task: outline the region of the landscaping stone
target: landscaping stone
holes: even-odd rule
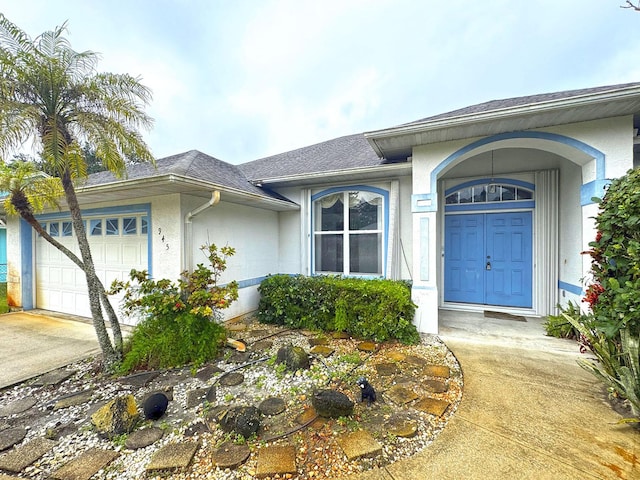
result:
[[[287,369],[288,370],[294,372],[303,369],[307,369],[310,367],[310,363],[308,355],[302,347],[291,345],[287,345],[280,348],[277,353],[276,360],[276,364],[285,364]]]
[[[247,326],[245,323],[237,322],[238,323],[226,324],[225,326],[228,332],[242,332],[247,330]]]
[[[58,385],[72,376],[76,373],[76,371],[63,369],[59,369],[47,373],[41,376],[33,382],[33,386],[39,386]]]
[[[251,330],[247,332],[254,338],[261,338],[266,336],[270,334],[267,330],[259,328],[251,329]]]
[[[205,394],[205,400],[210,403],[212,403],[216,401],[217,395],[217,391],[215,385],[211,385],[207,390]]]
[[[161,439],[164,435],[164,431],[157,427],[148,427],[132,432],[127,438],[125,442],[125,447],[128,449],[134,450],[146,447]]]
[[[400,352],[395,351],[391,351],[386,354],[386,357],[390,360],[397,362],[401,362],[406,360],[406,355]]]
[[[7,475],[0,473],[0,480],[23,480],[23,477],[19,477],[15,476]]]
[[[60,424],[53,427],[46,428],[45,437],[51,440],[58,440],[63,437],[74,433],[78,431],[79,425],[72,421]]]
[[[239,372],[230,372],[230,373],[223,375],[220,379],[218,383],[223,386],[235,386],[243,383],[245,378],[243,374]]]
[[[404,361],[407,363],[418,366],[422,366],[427,365],[428,361],[424,358],[412,355],[409,355],[405,357]]]
[[[308,341],[310,346],[328,345],[328,339],[325,337],[313,337],[315,338],[310,338]]]
[[[399,370],[395,363],[381,363],[375,365],[376,372],[381,376],[388,376],[397,374]]]
[[[250,353],[248,352],[240,352],[236,351],[229,357],[228,362],[232,363],[241,364],[248,362],[250,359]]]
[[[175,470],[188,467],[199,446],[199,442],[188,442],[175,443],[166,445],[158,450],[153,456],[146,468],[147,473],[158,470]]]
[[[419,410],[436,416],[441,416],[446,410],[450,404],[447,402],[442,400],[425,397],[415,404],[414,407]]]
[[[286,409],[286,405],[285,401],[280,398],[276,397],[269,397],[260,403],[258,407],[262,414],[268,416],[277,415],[281,413]]]
[[[428,365],[423,368],[423,374],[427,376],[447,378],[451,377],[450,376],[450,371],[449,367],[445,366],[437,365]]]
[[[110,438],[113,436],[131,432],[138,420],[139,416],[137,410],[137,406],[133,394],[117,397],[109,402],[97,411],[91,417],[91,421],[100,434],[104,435]]]
[[[208,388],[199,388],[191,390],[186,392],[186,408],[188,409],[196,407],[196,406],[204,404],[208,390]]]
[[[227,441],[222,444],[216,449],[214,451],[211,458],[214,465],[222,469],[234,469],[246,462],[250,455],[250,451],[249,446],[245,444],[239,445],[235,444],[231,441]]]
[[[120,455],[112,450],[106,450],[98,448],[91,448],[64,465],[53,474],[52,478],[59,480],[89,480],[95,474],[106,466],[112,461]]]
[[[16,400],[0,408],[0,417],[6,417],[17,414],[22,413],[30,409],[35,405],[36,405],[37,401],[34,397],[27,397],[20,399]]]
[[[382,452],[382,445],[374,439],[372,435],[367,430],[360,430],[355,432],[339,435],[337,438],[337,442],[347,457],[349,461],[363,457],[369,457],[377,455]]]
[[[335,390],[325,389],[314,393],[312,397],[312,403],[318,415],[328,418],[337,418],[343,416],[349,416],[353,413],[354,403],[343,393]]]
[[[27,431],[24,427],[13,427],[0,431],[0,452],[7,449],[22,441],[26,435]]]
[[[364,352],[374,352],[378,349],[376,343],[369,341],[362,341],[364,342],[360,342],[357,346],[357,349]]]
[[[21,445],[6,453],[0,455],[0,470],[3,470],[15,473],[21,472],[25,468],[33,463],[54,447],[57,443],[42,437],[38,437],[28,443]]]
[[[153,421],[157,420],[162,417],[165,413],[168,407],[169,398],[162,392],[157,392],[150,395],[144,400],[143,405],[143,410],[145,418]]]
[[[138,387],[142,387],[146,385],[159,376],[160,372],[158,371],[149,371],[147,372],[142,372],[123,377],[118,380],[120,383]]]
[[[93,395],[93,389],[89,389],[84,391],[71,394],[64,397],[59,398],[54,405],[53,408],[54,411],[72,406],[80,405],[86,403],[90,401]]]
[[[418,429],[418,425],[416,421],[404,418],[391,418],[386,425],[386,431],[391,434],[397,437],[411,438],[417,434]]]
[[[210,380],[214,375],[219,374],[223,372],[223,370],[215,365],[207,365],[196,373],[195,377],[201,381],[206,382]]]
[[[209,427],[203,422],[199,421],[191,424],[185,431],[183,436],[187,437],[192,437],[203,433],[210,432]]]
[[[316,355],[320,355],[326,358],[332,355],[335,351],[335,350],[329,347],[321,345],[315,345],[309,352]]]
[[[228,432],[234,432],[246,438],[250,437],[253,433],[257,432],[260,426],[260,412],[255,406],[236,406],[221,411],[216,417],[219,424],[223,431]]]
[[[333,332],[332,334],[332,338],[337,339],[349,339],[350,337],[350,335],[346,332]]]
[[[417,399],[418,395],[411,389],[401,385],[396,385],[387,390],[385,394],[392,402],[399,405],[403,405]]]
[[[444,393],[448,391],[448,386],[446,382],[439,380],[434,380],[426,379],[428,380],[423,380],[422,385],[426,387],[430,392],[435,393]]]
[[[272,477],[278,475],[292,475],[297,473],[296,460],[295,462],[296,452],[295,447],[291,445],[283,445],[281,446],[272,446],[264,447],[258,450],[256,474],[256,478]]]
[[[12,426],[8,423],[3,421],[0,421],[0,431],[2,431],[7,429],[11,427]]]
[[[251,349],[255,351],[261,350],[259,351],[268,350],[273,346],[273,342],[269,340],[261,340],[252,345]]]
[[[310,407],[305,409],[302,413],[297,416],[295,420],[299,425],[303,425],[307,424],[311,422],[310,426],[315,426],[316,422],[323,423],[321,418],[318,415],[314,407]]]

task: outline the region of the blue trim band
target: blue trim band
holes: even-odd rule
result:
[[[499,202],[477,203],[446,205],[444,210],[447,212],[474,211],[504,210],[505,209],[535,209],[535,201],[514,201],[512,202]]]
[[[532,131],[518,131],[499,134],[483,138],[469,144],[461,148],[450,155],[437,166],[431,173],[430,181],[431,187],[431,192],[437,192],[437,182],[439,174],[452,163],[462,156],[482,146],[495,142],[513,139],[537,139],[556,142],[572,147],[586,154],[594,159],[596,163],[596,180],[605,180],[605,154],[589,145],[573,138],[558,134],[548,132]],[[431,211],[437,211],[437,205],[433,205]],[[433,203],[437,202],[437,198],[433,198]]]
[[[145,213],[149,214],[151,209],[151,203],[145,203],[143,204],[138,204],[118,206],[81,210],[82,216],[107,215],[112,214],[141,213]],[[62,212],[59,212],[43,214],[35,216],[39,220],[47,221],[71,217],[69,211]]]
[[[238,289],[242,289],[258,285],[264,280],[268,277],[266,276],[260,276],[262,277],[257,277],[249,279],[238,281]]]
[[[578,295],[583,295],[583,290],[581,286],[574,285],[566,282],[560,281],[559,280],[558,285],[559,289],[565,290],[573,294]]]
[[[611,182],[611,180],[604,179],[602,180],[596,180],[582,185],[580,190],[581,202],[581,206],[589,205],[594,203],[592,199],[594,197],[602,198],[605,193],[607,188]]]
[[[380,188],[364,185],[349,185],[351,186],[333,187],[319,192],[311,196],[311,207],[310,218],[311,230],[310,253],[311,251],[309,270],[314,276],[316,274],[313,262],[315,257],[314,244],[315,235],[314,226],[314,207],[313,203],[317,200],[325,196],[336,193],[353,190],[364,191],[378,194],[382,196],[384,200],[384,229],[383,233],[384,237],[383,263],[382,268],[383,272],[382,276],[386,278],[386,274],[389,227],[389,191]]]

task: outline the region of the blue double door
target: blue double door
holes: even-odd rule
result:
[[[524,308],[532,306],[532,213],[528,212],[462,214],[445,216],[444,287],[444,300],[448,302],[469,303]]]

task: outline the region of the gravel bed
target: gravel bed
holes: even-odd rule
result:
[[[329,358],[312,356],[311,369],[288,373],[274,364],[275,354],[282,345],[293,344],[310,350],[309,339],[319,335],[311,332],[289,331],[258,324],[233,335],[241,336],[249,346],[266,336],[274,344],[267,350],[254,352],[247,360],[261,360],[239,370],[245,377],[243,384],[227,387],[219,384],[220,373],[205,381],[200,381],[189,368],[163,372],[145,387],[134,387],[100,375],[97,361],[89,360],[75,363],[65,368],[77,373],[59,385],[36,387],[31,380],[0,392],[0,406],[28,397],[36,398],[38,404],[26,412],[0,418],[0,426],[23,426],[29,429],[23,443],[40,436],[56,437],[56,447],[19,474],[26,478],[44,480],[67,462],[92,447],[116,450],[121,455],[92,479],[172,478],[179,479],[255,479],[257,450],[269,445],[295,445],[298,474],[282,478],[335,478],[383,466],[413,455],[430,445],[455,412],[462,396],[463,381],[461,369],[455,357],[436,335],[423,335],[421,344],[414,346],[389,343],[380,344],[374,353],[357,351],[358,341],[328,339],[328,346],[336,350]],[[139,403],[147,393],[173,386],[173,396],[166,415],[156,422],[145,421],[143,425],[156,425],[165,431],[164,438],[145,448],[130,451],[124,447],[125,436],[112,440],[99,437],[90,423],[90,414],[116,396],[132,393]],[[385,391],[393,385],[392,377],[379,377],[374,366],[379,363],[391,363],[399,354],[423,358],[425,362],[449,367],[451,373],[444,393],[428,393],[430,397],[447,401],[450,405],[442,416],[431,415],[413,408],[412,403],[397,406],[386,397]],[[248,461],[234,470],[220,470],[212,465],[211,454],[225,439],[241,443],[242,439],[221,431],[210,418],[216,405],[257,405],[267,397],[279,397],[286,401],[286,411],[280,415],[263,418],[263,426],[256,438],[247,439],[247,444],[252,452]],[[291,434],[270,442],[264,441],[299,426],[295,419],[309,409],[312,391],[322,388],[339,389],[357,403],[352,417],[318,421]],[[145,468],[153,454],[164,445],[185,440],[198,441],[200,446],[189,468],[185,471],[148,475]],[[336,441],[340,436],[361,429],[367,429],[382,446],[382,453],[374,457],[348,461]],[[418,433],[408,438],[389,435],[385,422],[398,415],[415,421]],[[216,384],[216,404],[205,403],[190,409],[185,408],[188,390],[207,387]],[[89,402],[57,410],[52,409],[58,398],[93,388],[93,396]],[[378,401],[370,406],[359,402],[359,388],[354,381],[361,376],[367,377],[378,392]],[[419,395],[426,396],[421,376],[403,363],[402,379]],[[233,351],[227,349],[215,365],[226,372],[243,364],[233,362]]]

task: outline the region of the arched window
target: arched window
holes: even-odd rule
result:
[[[529,201],[533,199],[533,191],[522,186],[497,183],[482,183],[474,185],[466,185],[462,188],[460,188],[453,192],[448,191],[445,200],[445,205],[451,205],[487,203],[500,202]]]
[[[334,191],[313,198],[313,259],[314,273],[353,275],[383,275],[384,229],[384,195],[373,191],[359,190],[348,190]]]

